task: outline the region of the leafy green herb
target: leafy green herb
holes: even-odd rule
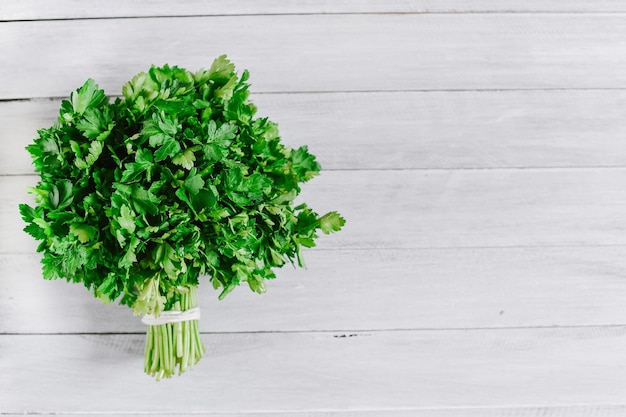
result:
[[[27,148],[42,179],[30,191],[36,198],[36,207],[20,204],[20,212],[27,225],[24,230],[40,242],[44,278],[81,282],[104,302],[118,301],[131,307],[136,314],[152,315],[195,308],[195,289],[201,278],[209,280],[214,288],[220,289],[220,299],[244,282],[256,293],[264,293],[266,280],[276,277],[272,269],[289,262],[304,266],[301,247],[313,247],[319,231],[326,234],[340,230],[345,221],[336,211],[320,216],[305,204],[293,205],[302,183],[318,175],[321,167],[305,145],[294,150],[282,145],[276,124],[265,118],[255,118],[256,107],[248,100],[247,70],[240,77],[227,57],[221,56],[207,69],[193,73],[175,66],[152,67],[148,72],[138,74],[122,88],[123,98],[110,100],[91,78],[62,103],[59,118],[56,125],[39,131],[39,136]],[[195,321],[150,326],[145,371],[160,378],[191,367],[203,353]]]

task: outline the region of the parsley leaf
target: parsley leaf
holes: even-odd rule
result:
[[[322,232],[326,234],[329,234],[333,232],[339,231],[345,224],[345,219],[338,214],[340,213],[334,212],[330,212],[319,218],[319,226]]]
[[[101,105],[103,102],[108,101],[103,90],[100,90],[93,79],[88,79],[83,86],[71,94],[70,98],[73,110],[75,113],[82,114],[89,108],[95,108]]]
[[[193,167],[196,159],[194,154],[192,150],[188,149],[171,159],[172,163],[183,167],[189,170]]]
[[[121,181],[124,183],[132,182],[140,178],[145,171],[147,181],[151,181],[151,174],[154,167],[152,151],[145,149],[138,149],[135,155],[135,162],[129,162],[125,164],[125,170],[123,171]]]
[[[195,195],[204,187],[205,183],[200,175],[196,174],[195,170],[192,170],[189,175],[189,176],[184,182],[184,188],[192,194],[190,195]]]
[[[116,218],[121,228],[132,234],[134,233],[136,228],[135,219],[135,215],[128,206],[124,204],[121,208],[120,213],[121,215]]]

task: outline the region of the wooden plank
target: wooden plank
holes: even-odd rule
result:
[[[0,99],[61,96],[78,87],[89,77],[95,78],[110,95],[119,93],[124,82],[153,64],[172,63],[194,70],[209,66],[213,58],[225,52],[242,68],[250,69],[255,92],[332,91],[584,88],[626,88],[626,74],[622,69],[626,55],[626,25],[622,16],[607,14],[452,14],[448,15],[404,14],[372,15],[351,15],[198,17],[158,19],[116,19],[4,23],[0,27],[0,72],[11,81],[0,86]]]
[[[366,1],[348,0],[337,1],[323,0],[311,2],[301,0],[288,2],[273,0],[241,0],[235,3],[222,0],[188,0],[171,7],[171,3],[164,0],[146,0],[130,2],[119,0],[110,0],[105,4],[95,0],[82,1],[78,0],[69,0],[57,1],[53,4],[44,0],[22,0],[18,2],[8,2],[0,3],[0,21],[54,19],[100,18],[129,17],[211,15],[290,14],[373,13],[441,13],[528,12],[626,12],[625,4],[618,0],[605,0],[601,2],[554,0],[548,2],[537,0],[524,1],[506,0],[502,1],[484,0],[461,1],[457,0],[439,0],[435,2],[428,0],[413,0],[409,1],[391,0],[370,0]]]
[[[626,91],[577,91],[426,92],[386,93],[270,94],[254,94],[251,99],[259,108],[259,116],[267,116],[279,123],[284,143],[295,147],[307,143],[325,169],[413,169],[436,168],[477,168],[626,166],[626,126],[622,109],[626,100]],[[60,100],[0,102],[0,136],[4,149],[0,156],[0,174],[29,174],[33,172],[30,156],[24,149],[36,135],[37,129],[51,126],[57,118],[60,106]]]
[[[429,408],[398,410],[366,410],[344,411],[335,410],[313,411],[278,412],[272,411],[271,415],[278,417],[407,417],[587,417],[591,416],[598,417],[622,417],[626,411],[626,406],[618,405],[602,405],[573,405],[538,407],[479,407]],[[218,413],[202,414],[212,417],[267,417],[268,413],[263,411],[253,412]],[[194,416],[198,413],[175,412],[177,413],[159,413],[158,417]],[[88,417],[109,417],[113,414],[107,413],[90,412]],[[137,417],[143,414],[115,413],[114,417]],[[69,414],[61,412],[53,414],[57,417],[75,417],[75,414]],[[23,414],[3,413],[2,416],[23,417]],[[47,414],[32,413],[31,415],[45,415]]]
[[[614,247],[437,249],[429,250],[368,250],[310,251],[307,255],[308,270],[295,270],[288,267],[278,270],[278,279],[267,283],[268,292],[260,297],[243,286],[220,302],[206,279],[201,281],[199,298],[203,313],[200,330],[210,332],[308,331],[332,330],[348,332],[387,329],[495,328],[539,326],[580,326],[621,324],[626,316],[626,288],[623,284],[623,272],[626,268],[625,246]],[[126,306],[100,304],[81,284],[42,280],[38,257],[30,255],[2,255],[0,262],[0,333],[91,333],[144,332],[145,328]]]
[[[611,327],[499,330],[384,332],[356,333],[352,338],[330,333],[222,334],[203,335],[209,353],[192,372],[176,380],[155,383],[142,373],[144,336],[128,335],[0,336],[0,409],[9,413],[60,412],[86,414],[91,411],[113,413],[219,413],[325,411],[395,410],[469,408],[585,406],[591,408],[604,405],[624,406],[626,362],[623,353],[626,336],[626,327]]]
[[[336,235],[320,237],[318,247],[323,249],[491,247],[512,246],[585,246],[626,244],[626,169],[573,169],[566,169],[376,171],[329,171],[305,185],[298,201],[305,201],[321,214],[336,209],[348,220],[344,230]],[[20,230],[23,226],[17,207],[20,202],[33,201],[25,192],[26,187],[36,183],[36,176],[0,177],[0,254],[33,253],[36,246],[34,240]]]

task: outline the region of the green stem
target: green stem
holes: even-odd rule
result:
[[[168,323],[154,326],[149,325],[147,330],[144,361],[144,371],[148,374],[155,377],[159,380],[164,377],[168,378],[174,375],[176,371],[180,374],[193,367],[202,357],[205,352],[205,348],[200,337],[198,319],[175,323]],[[180,293],[180,301],[175,303],[172,309],[183,311],[196,307],[196,286],[188,286]]]

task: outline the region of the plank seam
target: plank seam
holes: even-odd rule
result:
[[[437,172],[444,171],[540,171],[544,170],[548,171],[569,170],[622,170],[626,169],[626,165],[565,165],[561,166],[557,165],[552,166],[548,165],[544,166],[503,166],[481,167],[435,167],[413,168],[325,168],[322,172],[412,172],[433,171]],[[0,178],[31,177],[39,177],[39,174],[33,172],[28,174],[18,173],[1,173]]]
[[[322,90],[280,91],[251,91],[251,100],[257,95],[326,95],[343,94],[347,95],[354,94],[392,94],[431,93],[490,93],[523,92],[597,92],[626,91],[626,87],[530,87],[528,88],[483,88],[461,89],[457,88],[443,89],[413,89],[391,90],[338,90],[326,91]],[[40,96],[36,97],[24,97],[0,98],[0,103],[27,102],[54,101],[68,100],[69,96]],[[123,97],[120,95],[108,95],[113,99]]]
[[[572,330],[595,329],[626,329],[626,323],[614,323],[612,324],[559,325],[516,326],[452,327],[438,327],[430,328],[426,327],[410,328],[370,329],[363,329],[359,330],[349,329],[324,329],[302,330],[266,330],[218,332],[206,331],[199,332],[203,335],[232,335],[265,334],[269,335],[276,334],[334,334],[334,338],[368,337],[373,334],[390,333],[459,332],[505,331],[528,330]],[[24,333],[14,332],[0,333],[0,336],[56,336],[60,337],[71,336],[143,336],[146,332],[59,332],[55,333],[39,332]]]
[[[462,250],[499,250],[522,249],[549,249],[572,248],[626,248],[626,243],[613,243],[601,244],[572,244],[550,245],[514,245],[492,246],[485,245],[483,246],[464,246],[430,247],[423,246],[407,247],[395,247],[385,246],[381,247],[323,248],[316,247],[308,249],[308,252],[369,252],[374,251],[378,252],[391,251],[438,251],[449,250],[453,251]],[[0,252],[0,256],[36,256],[39,252]]]
[[[396,247],[383,246],[379,247],[352,247],[330,248],[310,248],[309,251],[322,252],[354,252],[359,251],[363,252],[372,251],[431,251],[448,250],[452,251],[461,250],[499,250],[522,249],[548,249],[571,248],[615,248],[626,247],[625,243],[623,243],[572,244],[548,245],[512,245],[490,246],[486,245],[482,246],[446,246],[436,247],[418,246]],[[0,251],[0,256],[35,256],[39,252],[4,252]]]
[[[375,15],[464,15],[621,15],[626,14],[626,12],[618,10],[606,11],[565,11],[555,10],[551,11],[541,10],[528,10],[522,11],[509,9],[496,11],[490,10],[454,11],[383,11],[361,12],[310,12],[262,13],[202,14],[158,15],[132,16],[127,15],[117,16],[68,17],[48,18],[1,19],[0,23],[23,23],[46,22],[69,21],[112,20],[149,19],[195,18],[252,17],[303,16],[357,16],[364,15],[368,16]]]

